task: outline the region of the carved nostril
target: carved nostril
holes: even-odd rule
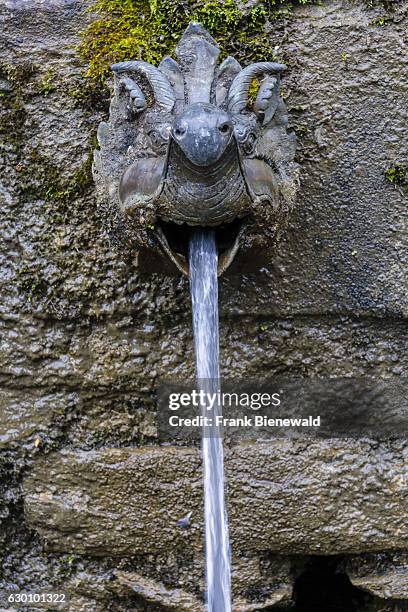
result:
[[[177,126],[174,130],[174,135],[178,138],[180,138],[185,135],[186,131],[186,127],[184,126]]]
[[[230,131],[231,127],[229,123],[224,123],[220,125],[218,129],[222,134],[226,134]]]

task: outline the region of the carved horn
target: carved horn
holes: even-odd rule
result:
[[[246,67],[237,74],[230,87],[228,95],[228,110],[233,113],[239,113],[245,108],[248,102],[248,93],[249,87],[253,79],[266,74],[275,74],[280,73],[286,69],[285,65],[272,62],[259,62]]]
[[[117,75],[126,72],[131,72],[143,75],[147,78],[153,90],[156,102],[165,111],[171,112],[174,106],[176,99],[173,89],[167,77],[157,68],[143,61],[129,61],[112,65],[112,69]]]

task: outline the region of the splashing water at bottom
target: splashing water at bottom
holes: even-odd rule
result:
[[[222,407],[216,402],[211,413],[204,407],[203,412],[212,419],[212,424],[203,428],[202,446],[204,479],[205,542],[206,550],[206,572],[208,612],[231,612],[230,573],[230,551],[227,516],[225,502],[224,468],[223,447],[220,427],[215,418],[222,415]],[[197,382],[199,389],[211,394],[220,391],[219,364],[218,280],[217,276],[218,256],[214,231],[197,230],[190,239],[189,252],[190,286],[192,301],[194,338],[195,342]]]

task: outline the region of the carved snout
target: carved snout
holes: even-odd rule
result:
[[[175,119],[172,131],[172,137],[189,161],[196,166],[207,167],[213,165],[220,159],[227,148],[233,136],[233,126],[229,115],[212,105],[204,103],[198,103],[191,106]]]

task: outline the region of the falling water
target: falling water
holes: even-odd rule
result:
[[[207,599],[209,612],[231,612],[230,577],[230,556],[227,517],[225,503],[223,447],[219,428],[216,423],[216,416],[222,414],[222,407],[216,404],[210,414],[204,406],[204,413],[212,418],[212,425],[203,428],[202,446],[204,477],[204,493]],[[196,360],[197,380],[199,388],[209,393],[215,393],[220,389],[219,370],[219,336],[218,305],[218,286],[217,271],[218,257],[214,231],[197,230],[190,239],[189,254],[190,282],[192,301]]]

